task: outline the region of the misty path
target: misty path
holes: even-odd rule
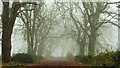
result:
[[[62,2],[57,2],[56,0],[52,0],[47,2],[46,0],[40,0],[40,2],[37,0],[30,2],[25,2],[22,0],[17,0],[16,2],[7,0],[8,2],[4,2],[4,0],[2,0],[0,6],[1,10],[0,11],[0,44],[1,42],[0,59],[1,60],[0,67],[2,64],[2,67],[7,66],[11,68],[19,68],[17,67],[24,68],[42,68],[38,66],[93,66],[119,66],[120,68],[120,46],[119,39],[118,39],[120,35],[120,26],[118,22],[119,20],[120,14],[116,11],[119,11],[120,7],[120,2],[110,2],[115,0],[111,0],[107,2],[99,2],[99,0],[95,0],[95,2],[87,0],[90,2],[84,2],[84,0],[77,0],[79,1],[74,2],[75,0],[69,2],[62,0]]]
[[[35,66],[82,66],[84,65],[80,63],[76,63],[75,61],[73,61],[70,59],[56,58],[53,59],[43,60],[39,62],[35,63]],[[71,60],[71,61],[70,62],[70,60]]]
[[[84,66],[82,64],[70,61],[66,60],[45,60],[47,61],[42,61],[34,64],[37,66]]]
[[[54,66],[65,66],[65,68],[67,68],[66,66],[78,66],[79,67],[80,66],[80,68],[84,68],[84,64],[81,63],[77,63],[73,61],[69,61],[69,60],[43,60],[44,61],[36,62],[36,63],[31,63],[29,64],[27,63],[27,64],[15,64],[15,65],[11,65],[11,64],[10,65],[6,65],[1,68],[4,68],[4,67],[10,67],[10,68],[13,68],[14,67],[14,68],[40,68],[41,66],[46,66],[47,67],[48,66],[52,67],[52,66],[54,67]],[[69,68],[69,67],[68,68]]]

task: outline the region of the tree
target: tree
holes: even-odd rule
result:
[[[70,21],[71,22],[72,20],[73,24],[71,23],[71,24],[72,28],[67,27],[68,29],[66,30],[70,32],[68,33],[70,33],[72,38],[74,39],[72,40],[76,40],[77,43],[79,48],[79,55],[85,55],[85,51],[86,41],[87,34],[88,35],[86,31],[87,31],[88,27],[87,26],[88,23],[85,17],[86,17],[85,13],[81,10],[81,8],[77,8],[75,7],[80,4],[78,2],[77,4],[77,5],[75,3],[67,3],[69,4],[64,3],[60,3],[60,5],[63,5],[59,7],[64,10],[61,12],[69,12],[67,14],[63,13],[62,15],[63,17],[63,15],[68,17],[64,18],[65,19],[69,19]],[[82,17],[83,15],[83,21],[85,21],[81,23],[81,21],[80,23],[81,19],[77,19],[76,21],[77,15],[74,14],[80,14],[76,12],[77,13],[72,13],[75,12],[76,10],[80,9],[80,11],[82,15],[83,13]],[[68,23],[66,23],[67,25],[68,27]],[[80,15],[79,17],[81,17]],[[69,29],[71,30],[68,30]]]
[[[38,33],[41,27],[41,24],[43,24],[45,19],[43,19],[41,20],[41,16],[40,9],[42,12],[43,10],[42,11],[41,9],[44,4],[43,2],[42,2],[37,5],[39,6],[33,5],[27,5],[23,7],[24,9],[20,11],[21,12],[20,14],[19,15],[20,18],[23,22],[24,23],[23,26],[25,26],[24,33],[24,35],[27,40],[28,49],[28,53],[32,54],[36,54],[37,46],[39,39]],[[21,11],[25,11],[23,12],[22,13]],[[30,8],[32,9],[27,9]],[[43,18],[43,15],[42,17]]]
[[[106,3],[98,2],[96,3],[92,2],[88,3],[84,2],[82,4],[84,8],[87,15],[87,19],[89,24],[90,24],[90,28],[89,33],[90,31],[89,38],[89,42],[88,55],[91,56],[95,55],[95,46],[96,40],[99,35],[98,36],[98,31],[99,29],[103,24],[110,23],[114,25],[120,27],[111,20],[113,19],[117,16],[115,15],[113,15],[113,16],[111,14],[111,12],[106,10],[106,9],[110,7],[106,7],[109,5],[107,4],[113,4],[115,3]],[[104,12],[108,13],[107,17],[111,17],[111,15],[112,17],[111,19],[105,19],[107,18],[101,19],[102,15],[100,14],[104,14]],[[113,14],[114,14],[114,12],[112,13]]]
[[[79,54],[83,54],[84,55],[85,46],[88,45],[88,55],[93,56],[91,55],[95,55],[95,45],[97,37],[99,36],[98,31],[99,29],[103,24],[110,23],[114,25],[119,27],[116,23],[111,20],[115,18],[117,14],[116,13],[106,10],[109,8],[108,4],[115,4],[116,2],[115,3],[111,2],[107,3],[106,1],[106,3],[100,2],[86,2],[76,3],[72,2],[74,3],[62,4],[64,3],[60,4],[63,6],[60,7],[62,10],[64,5],[64,8],[69,8],[65,10],[68,11],[70,14],[70,16],[72,20],[76,27],[76,28],[75,30],[73,26],[73,31],[71,33],[76,36],[73,37],[78,40],[77,41],[77,42],[79,46]],[[104,16],[107,12],[107,16],[104,18],[102,18],[102,14],[104,14]],[[107,18],[109,18],[107,17],[113,17],[109,19],[105,19]],[[74,12],[77,11],[79,12]]]
[[[18,15],[18,10],[23,6],[27,4],[35,4],[36,6],[36,3],[26,3],[28,2],[24,3],[26,2],[22,3],[18,2],[13,2],[12,7],[13,8],[9,8],[9,0],[6,1],[8,2],[3,2],[3,6],[2,19],[2,63],[8,63],[11,59],[11,37],[12,33],[16,18]]]
[[[24,31],[24,35],[27,41],[28,49],[28,53],[35,54],[41,56],[42,56],[44,49],[48,49],[44,47],[46,47],[45,41],[46,43],[47,35],[49,34],[49,32],[53,27],[54,21],[55,23],[55,17],[59,14],[55,13],[54,7],[51,7],[51,10],[48,10],[47,6],[48,7],[44,2],[40,2],[37,6],[32,5],[28,5],[24,6],[24,9],[23,10],[19,11],[22,13],[19,15],[19,16],[24,23],[25,28]],[[28,7],[30,8],[32,9],[28,9]],[[23,12],[20,11],[22,11],[24,10],[24,12]],[[49,42],[47,42],[47,43],[51,43]]]

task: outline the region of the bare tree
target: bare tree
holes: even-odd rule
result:
[[[103,24],[110,23],[114,25],[119,27],[116,23],[111,20],[114,19],[117,17],[117,14],[113,12],[109,11],[106,10],[110,7],[107,5],[112,4],[114,4],[118,2],[113,3],[111,2],[107,3],[99,2],[86,2],[76,3],[72,2],[74,3],[70,3],[66,4],[64,3],[60,4],[62,3],[59,4],[62,5],[61,7],[60,5],[61,10],[63,8],[69,8],[65,10],[68,11],[70,14],[70,16],[76,27],[75,31],[73,28],[72,33],[73,31],[72,35],[76,35],[74,37],[77,41],[79,45],[80,51],[79,49],[79,53],[84,55],[85,47],[86,45],[90,46],[88,48],[88,55],[92,56],[93,55],[95,54],[95,45],[97,37],[101,34],[98,34],[98,31],[99,29]],[[103,15],[102,14],[106,15],[107,12],[107,14],[106,18],[101,18]],[[111,17],[111,19],[106,19],[109,17]],[[77,11],[79,12],[74,12]],[[64,7],[62,7],[63,5]],[[82,14],[82,18],[81,16]],[[74,33],[75,32],[77,33]]]
[[[18,10],[22,7],[27,4],[37,4],[35,3],[27,3],[23,2],[25,3],[20,3],[19,1],[17,2],[13,2],[12,7],[13,8],[9,8],[9,4],[9,0],[7,0],[8,2],[3,2],[3,6],[2,19],[2,63],[6,63],[10,61],[11,59],[11,37],[12,33],[16,18],[18,15]]]
[[[43,22],[44,20],[43,18],[43,21],[42,21],[40,16],[38,16],[42,7],[44,3],[42,1],[38,6],[34,5],[28,5],[24,6],[24,9],[19,12],[23,11],[25,12],[22,12],[19,16],[24,23],[25,25],[25,32],[24,32],[26,36],[25,36],[27,39],[28,49],[28,53],[35,54],[37,47],[38,41],[38,37],[36,37],[40,28],[41,28],[41,24],[45,22]],[[29,11],[28,8],[31,8]]]

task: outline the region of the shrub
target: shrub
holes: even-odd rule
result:
[[[27,53],[25,53],[27,54],[23,53],[19,53],[14,55],[13,54],[12,61],[20,63],[31,63],[40,61],[44,58],[41,56],[32,55]]]
[[[43,60],[43,56],[32,55],[32,57],[34,61],[34,62],[38,62],[42,60]]]
[[[92,61],[92,57],[91,56],[83,55],[79,55],[75,56],[75,61],[84,63],[88,63],[88,62]]]
[[[14,62],[23,63],[33,63],[33,60],[32,55],[23,53],[19,53],[14,55],[13,55],[12,59]]]
[[[14,62],[23,63],[33,63],[34,62],[33,59],[32,55],[23,53],[20,53],[13,55],[12,59]]]
[[[118,49],[117,51],[111,54],[110,57],[111,58],[112,58],[115,64],[116,65],[120,65],[120,51]]]
[[[114,62],[111,60],[106,60],[105,62],[105,66],[114,66]]]

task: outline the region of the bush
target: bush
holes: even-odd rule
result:
[[[32,55],[23,53],[20,53],[13,55],[12,59],[14,62],[23,63],[33,63],[34,62],[33,59]]]
[[[114,66],[114,62],[111,60],[106,60],[105,62],[105,66]]]
[[[29,54],[27,53],[28,54],[23,53],[19,53],[14,55],[13,54],[12,60],[13,62],[22,63],[31,63],[40,61],[44,58],[43,57]]]
[[[92,61],[92,57],[85,55],[80,55],[82,56],[78,55],[76,56],[75,57],[75,61],[84,63],[88,63],[88,62]]]
[[[32,55],[32,57],[34,61],[34,62],[38,62],[42,60],[43,60],[43,56]]]
[[[111,58],[112,58],[115,64],[116,65],[120,65],[120,51],[118,49],[117,51],[111,54],[110,57]]]
[[[87,65],[96,66],[119,66],[120,64],[120,51],[118,50],[114,52],[113,51],[111,52],[106,52],[108,53],[102,52],[98,55],[92,57],[86,56],[78,56],[80,55],[75,56],[75,61],[82,62],[82,63],[86,63]]]

